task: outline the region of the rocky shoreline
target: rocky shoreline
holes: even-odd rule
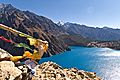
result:
[[[48,61],[38,65],[32,70],[30,68],[29,69],[27,65],[15,65],[17,64],[11,61],[0,61],[0,80],[100,80],[102,79],[95,75],[97,74],[93,72],[82,71],[84,70],[79,70],[76,68],[71,68],[69,69],[63,68],[57,64],[53,62]],[[0,58],[7,57],[7,56],[11,56],[10,54],[5,51],[1,49],[0,50]],[[33,71],[34,69],[34,73]]]
[[[96,47],[105,48],[109,48],[117,50],[120,50],[120,41],[97,41],[99,42],[95,41],[97,42],[91,42],[87,44],[87,47]]]

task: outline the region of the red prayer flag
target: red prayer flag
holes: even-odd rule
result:
[[[0,36],[0,39],[5,41],[8,42],[12,42],[12,40],[9,40],[2,36]]]

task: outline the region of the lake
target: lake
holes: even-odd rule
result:
[[[62,53],[58,55],[53,56],[48,58],[44,58],[40,60],[40,63],[47,61],[52,61],[60,65],[64,68],[69,68],[76,67],[76,68],[88,71],[96,72],[98,76],[102,77],[103,79],[104,80],[120,80],[120,51],[116,50],[114,50],[107,48],[91,48],[76,46],[71,46],[71,51],[67,51]]]

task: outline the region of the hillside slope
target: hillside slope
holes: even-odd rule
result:
[[[46,54],[46,55],[43,56],[48,56],[56,54],[62,52],[66,50],[67,46],[64,42],[64,41],[59,38],[58,36],[62,34],[64,34],[64,29],[60,27],[52,21],[49,19],[45,17],[41,16],[39,16],[31,12],[27,11],[22,11],[13,7],[12,5],[8,4],[0,4],[0,24],[3,24],[19,31],[23,32],[32,36],[36,38],[37,38],[48,41],[49,43],[49,49]],[[4,36],[5,38],[10,39],[16,42],[24,42],[24,39],[23,39],[16,35],[7,31],[0,29],[0,36]],[[15,48],[14,49],[12,45],[1,40],[0,43],[0,47],[4,49],[10,53],[14,54],[15,55],[21,53],[22,53],[20,49]]]
[[[64,24],[63,27],[65,27],[67,32],[70,34],[72,34],[77,35],[75,34],[80,35],[81,35],[86,38],[89,38],[93,40],[109,41],[116,40],[120,40],[120,29],[114,29],[106,27],[101,28],[95,27],[97,28],[86,26],[87,25],[82,25],[74,23],[70,23],[68,22]]]

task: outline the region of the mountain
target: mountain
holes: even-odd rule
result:
[[[59,26],[65,25],[64,24],[64,22],[62,21],[60,21],[56,24]]]
[[[68,32],[67,33],[76,35],[80,35],[86,38],[88,38],[94,40],[109,41],[113,41],[114,40],[115,41],[120,40],[120,29],[116,29],[105,27],[101,28],[95,27],[97,28],[86,26],[87,25],[82,25],[74,23],[70,23],[68,22],[66,23],[62,26],[66,28],[64,29]]]
[[[88,38],[83,37],[81,34],[75,34],[68,31],[67,28],[70,26],[66,26],[63,24],[67,24],[65,22],[61,21],[60,21],[56,24],[62,28],[64,28],[64,32],[66,33],[58,36],[68,45],[71,46],[85,46],[92,41],[94,41]]]
[[[47,52],[44,56],[49,56],[54,55],[61,52],[65,51],[68,47],[64,42],[63,40],[58,37],[59,36],[63,34],[65,34],[65,30],[64,27],[61,27],[56,24],[51,20],[45,17],[37,15],[31,12],[27,11],[22,11],[18,9],[17,9],[10,4],[0,4],[0,24],[3,24],[19,31],[23,32],[32,36],[36,38],[37,38],[48,41],[49,43],[49,48]],[[0,40],[0,47],[12,54],[16,55],[20,54],[21,56],[22,50],[13,47],[12,44],[6,43],[4,41]],[[4,38],[10,39],[16,42],[24,42],[24,39],[10,32],[0,29],[0,35],[6,37]]]
[[[60,36],[59,36],[67,45],[72,46],[85,46],[91,42],[92,40],[93,42],[93,40],[86,38],[83,37],[83,36],[75,34],[65,34]]]

